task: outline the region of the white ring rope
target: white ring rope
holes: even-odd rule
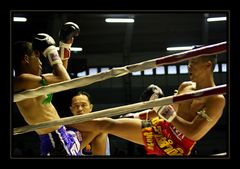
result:
[[[190,93],[177,95],[175,96],[170,96],[150,101],[141,102],[113,108],[111,108],[90,113],[89,114],[79,115],[68,117],[62,118],[58,120],[55,120],[38,123],[33,125],[29,125],[17,128],[14,128],[14,135],[26,133],[32,131],[34,131],[38,129],[46,128],[51,126],[62,125],[66,125],[79,123],[97,118],[104,117],[110,117],[127,113],[141,110],[158,106],[168,105],[174,103],[192,99],[202,97],[219,94],[223,94],[227,92],[227,86],[225,83],[224,85],[214,86],[216,87],[211,87],[195,91]]]
[[[75,78],[71,80],[62,82],[39,87],[34,89],[27,90],[16,94],[14,94],[14,102],[17,102],[26,99],[36,97],[41,95],[45,95],[50,93],[54,93],[71,89],[75,88],[89,85],[96,82],[105,80],[110,78],[123,76],[127,74],[132,72],[141,71],[152,68],[155,68],[162,65],[171,64],[180,62],[188,60],[192,58],[197,58],[195,57],[214,55],[218,54],[223,53],[226,51],[226,42],[222,42],[220,43],[215,44],[183,52],[174,54],[163,57],[142,62],[117,68],[114,68],[105,72],[98,73],[94,75],[91,75],[78,78]]]

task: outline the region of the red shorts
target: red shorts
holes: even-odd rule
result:
[[[143,121],[142,126],[142,134],[145,146],[145,149],[148,155],[169,156],[187,156],[191,154],[191,151],[194,146],[196,142],[191,140],[187,138],[170,123],[167,122],[157,117],[158,118],[155,118],[150,121]]]

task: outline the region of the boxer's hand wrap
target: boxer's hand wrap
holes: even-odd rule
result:
[[[165,106],[155,107],[153,108],[160,118],[161,118],[168,122],[172,122],[172,121],[176,116],[176,112],[172,106],[171,105],[167,105]]]
[[[60,41],[59,43],[60,57],[62,60],[65,60],[70,58],[71,50],[72,49],[70,49],[72,44],[70,44],[64,43]]]
[[[43,53],[44,56],[47,57],[51,65],[52,66],[56,64],[62,64],[62,60],[60,58],[56,47],[54,46],[49,46]]]

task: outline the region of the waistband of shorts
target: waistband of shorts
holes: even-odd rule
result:
[[[52,133],[42,134],[44,135],[39,135],[40,139],[42,139],[49,138],[49,134],[54,134],[54,135],[58,133],[61,133],[62,137],[64,135],[66,135],[66,129],[64,125],[63,125],[58,129],[57,130],[50,132]]]

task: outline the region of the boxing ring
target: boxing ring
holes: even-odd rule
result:
[[[19,93],[14,94],[13,102],[18,102],[27,99],[36,97],[42,95],[64,91],[88,85],[105,80],[116,77],[120,77],[136,71],[141,71],[154,68],[165,65],[178,63],[184,61],[194,58],[204,56],[217,55],[226,52],[227,48],[227,42],[222,42],[216,44],[205,46],[195,49],[158,58],[150,60],[145,61],[138,63],[116,68],[111,69],[107,71],[83,77],[71,79],[71,80],[39,87],[34,89],[27,90]],[[227,84],[217,86],[203,89],[192,92],[191,93],[181,94],[173,96],[169,96],[149,101],[147,101],[131,104],[107,109],[93,112],[94,113],[72,116],[50,121],[43,122],[32,125],[28,125],[20,127],[14,128],[13,131],[9,131],[15,135],[22,134],[40,129],[58,125],[67,125],[79,123],[102,117],[110,117],[138,111],[158,106],[162,106],[180,102],[197,98],[209,96],[219,94],[226,94],[228,90]],[[224,153],[214,154],[211,155],[212,157],[217,156],[226,156],[227,154],[225,151]]]
[[[215,44],[206,46],[195,49],[158,58],[122,67],[116,68],[103,72],[83,77],[71,79],[71,80],[40,87],[33,89],[28,90],[15,94],[13,101],[16,102],[26,99],[48,94],[67,90],[88,85],[111,78],[123,76],[132,72],[141,71],[147,69],[154,68],[165,65],[177,63],[191,59],[203,56],[215,55],[220,54],[226,52],[227,44],[226,42],[222,42]],[[133,104],[112,108],[107,109],[93,112],[93,113],[62,118],[58,120],[54,120],[26,126],[15,128],[13,130],[13,135],[21,134],[56,125],[65,125],[74,124],[82,122],[101,117],[110,117],[124,114],[158,106],[168,105],[174,103],[192,99],[202,97],[218,94],[223,94],[227,93],[227,84],[222,85],[203,89],[189,93],[180,95],[166,97],[150,101],[141,102]]]
[[[83,77],[71,79],[71,80],[40,87],[33,89],[14,94],[13,102],[18,102],[27,99],[36,97],[42,95],[59,92],[80,87],[89,85],[98,82],[112,78],[116,77],[120,77],[136,71],[142,71],[148,69],[154,68],[165,65],[178,63],[184,61],[194,58],[205,56],[215,55],[220,54],[226,52],[227,48],[227,43],[225,42],[215,44],[206,46],[195,49],[158,58],[150,60],[117,68],[102,72],[96,74]],[[28,125],[19,127],[13,129],[13,135],[17,135],[22,134],[40,129],[58,125],[67,125],[79,123],[102,117],[110,117],[138,111],[158,106],[162,106],[180,102],[197,98],[209,96],[219,94],[226,94],[228,90],[228,85],[225,84],[217,86],[203,89],[192,92],[191,93],[181,94],[173,96],[169,96],[149,101],[146,101],[107,109],[93,112],[94,113],[85,114],[62,118],[58,120],[55,120],[43,122],[32,125]],[[210,155],[213,156],[225,156],[228,154],[225,152],[223,153]]]

